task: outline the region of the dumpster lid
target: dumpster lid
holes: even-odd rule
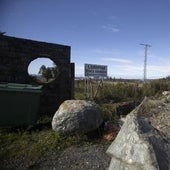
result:
[[[6,89],[11,90],[9,89],[14,90],[41,90],[43,86],[41,85],[37,85],[25,84],[11,83],[0,83],[0,88],[2,89]]]

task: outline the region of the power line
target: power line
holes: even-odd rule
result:
[[[141,44],[139,45],[143,45],[145,49],[144,62],[144,68],[143,81],[145,82],[147,78],[147,55],[148,47],[153,47],[151,45],[147,44]]]

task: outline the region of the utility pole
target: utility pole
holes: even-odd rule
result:
[[[144,75],[143,80],[145,82],[147,78],[147,69],[146,71],[147,67],[147,55],[148,47],[151,47],[151,45],[147,44],[141,44],[139,45],[143,45],[145,49],[144,62],[144,73],[143,77]]]

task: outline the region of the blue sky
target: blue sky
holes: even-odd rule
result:
[[[144,46],[141,46],[140,43],[149,44],[153,46],[148,49],[147,72],[147,78],[156,78],[170,76],[170,0],[14,0],[0,0],[0,31],[6,32],[6,35],[60,44],[71,46],[71,61],[75,63],[75,72],[76,76],[84,76],[84,63],[107,65],[108,67],[108,75],[117,78],[143,78],[144,52]]]

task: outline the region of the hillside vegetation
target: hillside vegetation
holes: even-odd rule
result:
[[[106,120],[108,119],[119,118],[119,114],[127,114],[141,102],[145,96],[149,97],[154,96],[158,96],[164,91],[169,91],[170,89],[170,77],[167,77],[167,78],[155,80],[151,80],[144,83],[140,81],[134,81],[136,80],[131,81],[127,80],[104,80],[103,82],[94,80],[88,80],[90,81],[86,82],[83,80],[76,80],[75,83],[75,99],[82,99],[93,100],[100,105],[101,108],[104,114]],[[124,108],[122,107],[125,106]]]
[[[126,101],[130,99],[137,100],[141,100],[143,97],[148,96],[154,96],[163,92],[163,91],[167,91],[170,90],[170,77],[162,79],[154,80],[150,80],[145,83],[144,83],[140,81],[114,80],[104,80],[101,86],[100,81],[94,80],[90,80],[89,87],[89,92],[90,90],[93,94],[92,99],[96,100],[100,102],[109,102],[110,100],[116,102]],[[84,80],[76,80],[75,83],[75,98],[78,99],[84,99],[86,98],[85,91],[85,84]],[[90,99],[91,95],[89,98]]]
[[[67,136],[54,132],[51,128],[51,124],[52,116],[46,115],[41,115],[37,123],[37,125],[31,128],[20,127],[10,128],[0,128],[0,163],[4,169],[29,169],[27,168],[35,169],[48,157],[49,162],[53,160],[56,155],[60,154],[63,150],[71,146],[89,146],[95,144],[103,144],[107,142],[100,136],[94,139],[87,135],[79,136]],[[81,99],[94,100],[100,107],[103,112],[105,121],[110,121],[119,119],[119,113],[129,112],[146,96],[150,97],[155,95],[159,96],[162,92],[170,90],[170,77],[165,79],[153,80],[146,83],[135,81],[126,81],[106,80],[102,82],[96,81],[91,81],[88,89],[85,88],[83,80],[75,80],[75,99]]]

